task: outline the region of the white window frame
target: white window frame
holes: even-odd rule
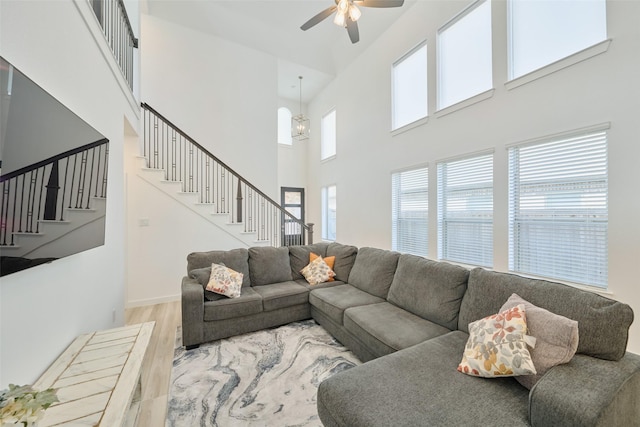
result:
[[[540,277],[602,289],[607,289],[608,275],[608,172],[607,156],[609,123],[508,146],[509,156],[509,271],[535,277]]]
[[[286,107],[280,107],[277,111],[277,124],[278,122],[277,136],[278,144],[286,146],[293,146],[293,140],[291,134],[291,126],[292,112]],[[286,115],[286,119],[281,118],[284,113]]]
[[[438,29],[437,36],[437,44],[438,48],[437,53],[437,70],[438,74],[437,83],[438,95],[437,99],[438,111],[443,110],[449,107],[456,105],[493,89],[492,36],[491,0],[477,0],[459,13],[444,25]],[[445,84],[449,78],[455,80],[453,85],[455,86],[459,80],[466,81],[470,81],[474,76],[463,76],[456,80],[456,76],[446,72],[445,68],[447,55],[447,51],[444,44],[445,40],[444,36],[448,30],[452,30],[456,25],[463,21],[475,12],[479,11],[481,7],[487,7],[489,15],[488,29],[489,33],[488,40],[483,40],[484,42],[488,42],[488,55],[484,60],[488,65],[488,75],[482,76],[482,82],[478,87],[471,90],[466,94],[449,99],[445,96],[446,92],[446,88]],[[467,62],[456,67],[470,72],[476,74],[480,68],[477,63],[471,63]],[[481,38],[474,34],[469,34],[468,37],[473,41],[482,40]],[[466,58],[470,58],[470,55],[462,55]],[[481,52],[478,48],[473,52]],[[486,99],[486,96],[478,100]],[[487,12],[485,9],[481,12]]]
[[[424,257],[428,256],[428,177],[429,170],[427,165],[402,170],[392,173],[392,250]],[[403,191],[403,182],[407,189]]]
[[[406,53],[392,64],[391,71],[392,101],[391,108],[392,132],[404,130],[426,123],[429,114],[428,107],[428,58],[427,41],[424,40]],[[424,107],[424,111],[415,112],[413,118],[407,121],[398,122],[398,112],[399,104],[404,101],[399,98],[398,94],[400,91],[396,82],[396,69],[405,61],[411,58],[422,51],[424,49],[425,68],[424,71],[424,82],[421,82],[424,88],[424,100],[424,104],[419,107]]]
[[[321,160],[326,160],[334,158],[336,156],[337,146],[337,113],[334,107],[321,117]]]
[[[494,154],[493,150],[437,162],[438,214],[438,259],[469,265],[493,267],[493,222]],[[490,183],[486,182],[490,175]]]
[[[328,241],[335,241],[337,232],[337,186],[334,184],[322,188],[321,193],[322,225],[322,239]],[[331,214],[331,210],[329,204],[329,192],[333,188],[336,206],[333,210],[333,215]]]

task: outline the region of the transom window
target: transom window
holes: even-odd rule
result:
[[[426,257],[428,248],[428,171],[427,167],[393,173],[392,178],[392,250]]]
[[[427,116],[428,112],[427,71],[427,47],[425,41],[394,63],[392,67],[392,130],[398,129]]]
[[[469,158],[438,163],[438,255],[440,259],[474,265],[490,267],[493,263],[493,153]]]
[[[606,18],[606,0],[561,0],[552,1],[530,0],[508,0],[510,64],[510,80],[550,64],[607,39]]]
[[[511,147],[509,151],[509,244],[510,248],[509,267],[512,271],[606,288],[608,277],[608,206],[607,137],[606,128],[600,130],[566,136],[531,144]]]
[[[442,109],[486,91],[493,87],[492,76],[492,43],[491,20],[491,0],[481,0],[474,3],[449,22],[438,31],[438,108]]]

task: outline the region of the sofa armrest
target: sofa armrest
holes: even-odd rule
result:
[[[194,279],[185,276],[182,280],[181,292],[182,314],[182,334],[184,346],[191,346],[200,344],[203,340],[204,304],[204,291],[203,286]]]
[[[531,390],[529,397],[529,407],[530,425],[535,426],[543,426],[556,425],[585,427],[590,426],[637,426],[640,419],[640,356],[627,352],[620,361],[607,361],[583,355],[577,355],[567,364],[557,366],[548,371]]]

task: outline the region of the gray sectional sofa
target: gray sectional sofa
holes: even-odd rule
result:
[[[189,275],[182,280],[183,343],[189,347],[208,341],[312,317],[366,363],[335,375],[320,383],[317,398],[318,413],[324,426],[500,426],[507,425],[560,426],[640,426],[640,356],[626,352],[629,327],[633,320],[633,312],[628,305],[595,294],[557,283],[489,271],[479,268],[470,271],[459,266],[380,249],[321,243],[287,248],[255,248],[190,254],[187,259]],[[457,371],[469,334],[468,323],[497,313],[513,292],[537,306],[579,322],[579,341],[576,354],[569,363],[553,367],[529,390],[512,378],[481,378],[463,374]],[[202,281],[211,262],[222,263],[246,275],[241,297],[233,299],[205,293]],[[336,281],[311,286],[298,273],[309,261],[309,252],[335,257]]]

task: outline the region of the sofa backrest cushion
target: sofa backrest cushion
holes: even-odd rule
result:
[[[211,267],[211,263],[222,264],[234,270],[243,274],[243,282],[242,286],[251,286],[248,259],[248,250],[245,248],[232,249],[234,250],[224,251],[194,252],[187,255],[187,274],[196,269]]]
[[[359,249],[354,263],[349,275],[348,283],[368,293],[378,297],[386,299],[389,288],[393,280],[400,254],[396,252],[374,248],[366,247]]]
[[[288,281],[292,280],[291,268],[290,264],[288,247],[253,247],[248,249],[249,255],[249,268],[252,287]]]
[[[312,252],[324,258],[326,254],[328,243],[324,242],[320,242],[312,245],[294,246],[289,246],[289,256],[292,276],[293,280],[304,279],[304,276],[299,272],[310,263],[310,253]]]
[[[457,329],[460,306],[467,286],[469,271],[465,268],[444,262],[438,262],[412,255],[402,254],[399,259],[397,268],[387,297],[388,301],[406,310],[423,318],[452,330]]]
[[[562,284],[543,280],[530,279],[512,274],[493,272],[477,268],[471,271],[466,292],[463,298],[460,311],[458,329],[468,332],[468,323],[496,313],[514,292],[534,305],[578,322],[579,338],[577,353],[608,360],[619,360],[625,355],[628,338],[628,331],[633,319],[633,311],[628,305],[593,293]]]
[[[335,273],[335,280],[344,281],[345,283],[348,279],[356,258],[358,252],[358,248],[354,246],[341,244],[339,243],[333,242],[328,245],[326,252],[326,257],[335,256],[335,260],[333,269]]]

